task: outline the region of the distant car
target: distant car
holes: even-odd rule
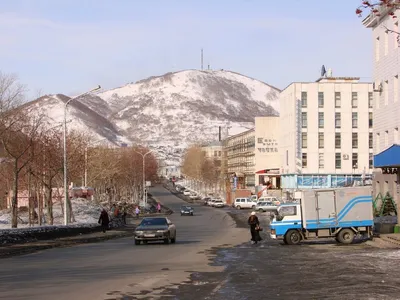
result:
[[[206,205],[209,203],[207,202],[211,200],[211,198],[210,197],[206,197],[202,199],[204,202],[203,204]]]
[[[196,194],[198,193],[191,193],[189,197],[190,199],[195,200],[199,198],[200,197]]]
[[[258,202],[255,208],[253,208],[257,211],[262,212],[277,212],[277,208],[279,207],[272,202],[266,201],[264,202]]]
[[[188,190],[184,190],[183,193],[183,195],[188,196],[192,193]]]
[[[180,213],[181,211],[181,216],[185,215],[189,215],[193,216],[194,214],[194,209],[190,206],[183,205],[182,207],[181,205]]]
[[[135,244],[138,245],[142,242],[146,243],[149,241],[158,241],[163,240],[167,245],[169,242],[174,243],[176,242],[176,227],[168,218],[164,217],[153,217],[149,218],[144,218],[139,225],[135,230]]]
[[[220,208],[224,207],[225,205],[223,201],[221,200],[217,200],[213,203],[213,207]]]

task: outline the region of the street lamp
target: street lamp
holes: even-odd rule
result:
[[[146,208],[147,202],[147,193],[145,185],[145,157],[153,151],[151,150],[150,150],[144,154],[135,150],[134,151],[142,156],[143,162],[143,199],[144,205]]]
[[[69,197],[69,193],[67,179],[67,141],[67,110],[69,103],[84,95],[88,94],[101,88],[99,84],[97,87],[91,90],[72,98],[65,102],[64,107],[64,118],[63,139],[63,152],[64,174],[64,194],[65,198],[64,203],[64,225],[68,225],[69,221],[68,206]]]

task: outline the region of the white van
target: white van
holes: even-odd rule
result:
[[[256,202],[253,201],[249,198],[236,198],[233,206],[238,209],[247,208],[249,209],[257,207],[256,206]]]

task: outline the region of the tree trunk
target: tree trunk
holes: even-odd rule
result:
[[[17,228],[18,224],[18,177],[19,173],[18,168],[18,161],[19,160],[15,159],[14,166],[14,178],[13,187],[12,204],[11,202],[12,210],[12,228]]]
[[[54,220],[53,215],[53,209],[52,192],[51,179],[49,178],[48,182],[45,186],[45,198],[47,205],[47,222],[49,225],[53,225]]]

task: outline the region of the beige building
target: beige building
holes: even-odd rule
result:
[[[280,140],[281,162],[281,184],[283,189],[325,188],[351,185],[368,178],[372,171],[372,140],[373,112],[372,108],[373,90],[372,84],[359,82],[359,78],[339,77],[333,77],[330,70],[326,77],[322,77],[315,82],[295,83],[290,84],[280,95],[280,115],[282,127]]]
[[[204,145],[201,147],[207,158],[216,160],[220,160],[222,159],[222,155],[223,147],[222,142],[218,141],[216,141],[208,144]]]
[[[363,20],[364,26],[372,29],[372,40],[374,47],[373,72],[374,90],[374,175],[373,187],[375,197],[379,194],[386,195],[387,191],[397,202],[399,208],[400,194],[400,148],[399,144],[400,112],[399,84],[400,66],[400,49],[399,22],[400,15],[399,10],[384,8],[378,10],[379,16],[371,14]],[[393,18],[389,13],[393,13],[397,18]]]
[[[275,189],[280,187],[280,175],[281,159],[279,149],[279,139],[281,130],[280,119],[278,116],[273,116],[269,117],[255,117],[255,183],[257,186],[261,185],[265,186],[269,181]]]
[[[255,130],[252,129],[230,137],[224,140],[224,148],[226,160],[226,166],[225,171],[228,176],[232,178],[236,175],[236,178],[233,182],[233,188],[246,189],[250,189],[254,190],[255,186]]]

